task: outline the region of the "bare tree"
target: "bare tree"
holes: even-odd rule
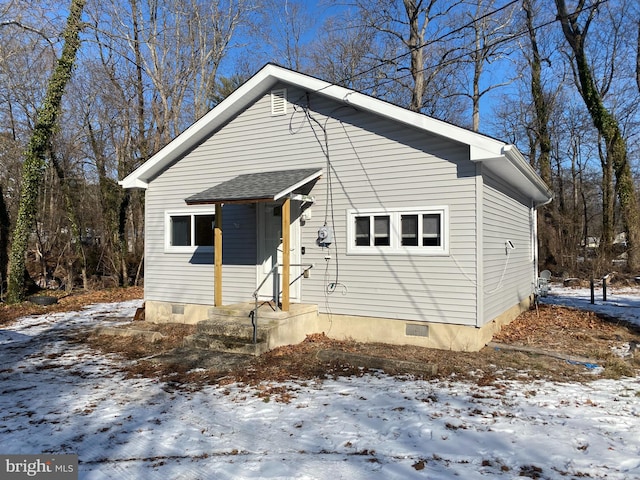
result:
[[[625,231],[627,232],[628,250],[628,268],[637,269],[640,265],[640,210],[638,205],[636,191],[627,154],[627,145],[618,121],[605,105],[602,90],[598,89],[585,45],[593,21],[603,2],[599,1],[587,5],[586,0],[578,0],[572,13],[568,11],[565,0],[555,0],[558,17],[566,40],[572,51],[577,85],[594,124],[604,141],[606,162],[611,164],[616,178],[616,191],[620,203]],[[603,248],[610,249],[612,244],[600,243]],[[614,71],[613,63],[608,67],[612,76]]]
[[[9,242],[8,240],[10,228],[9,214],[7,208],[4,198],[4,193],[1,183],[0,186],[0,290],[4,292],[4,284],[7,278],[8,256],[8,251]]]
[[[452,25],[453,20],[452,11],[461,6],[462,2],[444,2],[437,0],[377,0],[373,1],[355,0],[355,9],[363,27],[375,33],[376,45],[384,45],[379,54],[373,58],[380,67],[380,71],[389,77],[382,80],[396,84],[389,88],[390,94],[387,99],[408,108],[451,121],[455,121],[460,109],[452,95],[451,89],[454,82],[448,77],[455,72],[456,53],[459,47],[455,45],[455,41],[461,34],[461,29]],[[381,80],[375,79],[370,83],[381,84]]]
[[[512,36],[514,7],[504,9],[496,7],[494,0],[476,0],[474,11],[466,13],[462,18],[468,19],[469,29],[471,33],[471,42],[467,48],[472,71],[470,84],[472,92],[463,94],[470,98],[472,103],[472,130],[479,131],[480,125],[480,105],[481,99],[494,89],[508,85],[509,79],[505,78],[498,82],[486,83],[486,87],[481,86],[481,80],[485,72],[485,66],[492,62],[499,62],[508,56],[509,49],[514,47],[508,41]]]
[[[530,89],[534,108],[531,132],[533,136],[533,150],[538,152],[536,160],[543,181],[549,186],[553,186],[551,163],[552,141],[549,126],[551,113],[553,108],[552,97],[544,88],[542,77],[542,71],[545,60],[540,50],[534,20],[536,16],[532,0],[523,0],[522,5],[525,15],[525,22],[529,41],[530,55],[524,55],[528,60],[530,71]],[[540,237],[540,257],[545,267],[558,264],[557,251],[558,242],[553,241],[557,231],[557,216],[558,210],[555,202],[542,208],[538,218]]]
[[[321,78],[336,84],[380,97],[385,97],[386,92],[382,80],[388,77],[389,72],[379,65],[377,60],[384,49],[386,45],[377,42],[375,32],[363,26],[358,19],[343,14],[337,17],[332,17],[326,20],[321,29],[316,41],[311,48],[311,64],[310,71]]]
[[[37,206],[38,190],[41,183],[45,164],[45,158],[56,125],[64,90],[70,78],[80,44],[79,34],[82,27],[81,17],[86,0],[72,0],[66,26],[63,35],[65,40],[62,52],[55,70],[50,79],[46,97],[41,108],[38,112],[36,125],[27,150],[23,167],[23,179],[20,204],[11,247],[10,270],[8,289],[8,302],[18,302],[24,298],[25,273],[25,256],[28,244],[28,238],[35,221]]]
[[[288,68],[300,71],[306,71],[308,58],[306,51],[310,45],[312,36],[310,33],[315,29],[317,16],[312,13],[309,9],[308,3],[301,0],[263,0],[258,11],[259,23],[252,27],[253,37],[260,42],[254,47],[257,55],[261,62],[269,61],[274,62]]]
[[[245,0],[229,0],[217,2],[203,2],[196,0],[172,0],[165,2],[150,0],[112,0],[92,4],[93,39],[97,55],[83,63],[84,82],[76,87],[84,104],[77,107],[79,119],[85,132],[85,152],[92,161],[96,173],[103,223],[102,233],[105,249],[103,259],[120,284],[128,285],[133,271],[138,271],[142,261],[144,216],[141,192],[123,191],[117,184],[117,180],[126,176],[207,111],[212,105],[211,93],[216,82],[219,65],[233,46],[232,41],[237,29],[254,7],[252,2]]]
[[[637,27],[637,32],[636,55],[636,66],[635,70],[636,84],[640,93],[640,19],[636,21]]]

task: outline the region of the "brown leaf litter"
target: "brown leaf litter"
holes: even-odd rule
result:
[[[486,347],[479,352],[458,352],[418,347],[334,340],[323,334],[310,335],[300,344],[280,347],[245,362],[229,371],[221,371],[214,368],[194,368],[194,363],[177,364],[153,361],[157,356],[181,347],[184,337],[194,332],[194,325],[135,322],[135,328],[161,332],[164,337],[156,342],[144,342],[136,337],[99,336],[86,332],[78,336],[77,341],[82,341],[103,352],[116,353],[130,360],[137,360],[128,370],[130,375],[160,377],[184,388],[197,388],[201,384],[239,382],[254,385],[274,383],[295,379],[306,381],[341,375],[359,375],[371,370],[366,361],[348,361],[365,358],[393,360],[372,365],[391,365],[386,373],[446,379],[470,380],[490,385],[509,379],[543,379],[561,381],[585,381],[596,378],[636,374],[640,367],[640,355],[619,358],[611,349],[640,340],[640,329],[615,319],[604,317],[593,313],[560,306],[541,305],[536,309],[525,312],[499,332],[493,340],[498,343],[529,348],[533,353]],[[142,297],[142,291],[139,287],[70,295],[63,298],[55,305],[44,307],[28,304],[14,306],[0,305],[0,325],[22,316],[40,314],[44,312],[76,310],[89,303],[123,301]],[[585,366],[549,356],[544,352],[556,352],[588,358],[604,368],[596,375]],[[437,374],[425,367],[424,376],[414,369],[402,366],[437,366]],[[267,391],[281,396],[283,392]]]

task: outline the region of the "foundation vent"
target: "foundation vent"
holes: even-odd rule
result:
[[[172,307],[172,314],[175,315],[184,315],[184,311],[185,309],[184,305],[182,305],[172,304],[171,309]]]
[[[272,115],[283,115],[287,113],[287,91],[284,87],[283,89],[275,89],[271,91],[271,111]]]
[[[429,329],[428,325],[420,324],[406,324],[406,329],[405,334],[408,336],[412,336],[429,337]]]

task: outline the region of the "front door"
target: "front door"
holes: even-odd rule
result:
[[[258,262],[256,286],[261,286],[259,292],[259,300],[272,300],[277,297],[281,299],[282,285],[282,263],[283,259],[282,242],[282,205],[278,203],[258,203]],[[300,264],[300,239],[299,202],[291,201],[290,251],[290,261],[292,265]],[[290,300],[295,301],[300,301],[300,281],[299,277],[301,269],[297,266],[292,266],[290,274],[291,283],[290,290]],[[274,282],[275,276],[273,270],[277,264],[279,266],[277,274],[278,282]]]

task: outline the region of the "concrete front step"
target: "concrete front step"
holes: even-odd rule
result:
[[[254,344],[249,340],[242,338],[223,336],[219,336],[197,333],[185,338],[183,344],[184,347],[202,350],[214,351],[237,354],[258,356],[267,351],[268,347],[267,343],[263,341]]]
[[[267,351],[268,347],[269,330],[274,326],[270,321],[264,319],[261,326],[256,330],[256,344],[253,343],[253,327],[249,316],[244,314],[244,310],[236,309],[216,309],[215,314],[209,313],[209,319],[201,321],[196,324],[196,333],[184,339],[184,346],[196,349],[257,356]]]
[[[251,303],[245,303],[218,307],[211,307],[208,312],[208,319],[197,322],[195,334],[186,338],[184,344],[185,348],[251,355],[259,355],[279,346],[296,343],[304,340],[304,328],[299,327],[306,322],[314,322],[317,318],[317,305],[292,304],[289,312],[275,311],[267,304],[263,304],[259,307],[256,336],[256,344],[253,343],[253,326],[249,314],[255,306]]]
[[[215,336],[239,338],[251,342],[253,341],[253,326],[249,320],[238,321],[234,321],[226,319],[218,319],[214,320],[205,320],[201,321],[196,324],[196,334]],[[256,335],[258,341],[262,341],[267,340],[269,327],[264,324],[257,328]]]
[[[258,311],[258,318],[262,320],[281,320],[289,318],[293,316],[310,313],[317,313],[317,305],[301,304],[291,304],[290,311],[274,310],[272,305],[263,301],[259,306]],[[255,307],[254,303],[248,302],[246,303],[234,304],[215,307],[211,307],[208,311],[208,319],[215,320],[220,318],[240,320],[249,318],[249,314]]]

